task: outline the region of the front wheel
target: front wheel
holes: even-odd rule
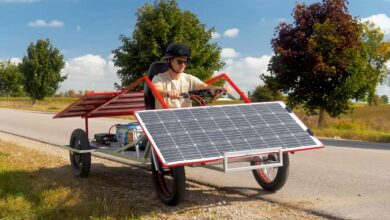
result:
[[[288,153],[283,153],[283,166],[279,167],[272,167],[252,170],[254,176],[259,185],[265,190],[274,192],[282,188],[286,182],[288,177],[289,171],[289,157]],[[279,154],[274,154],[264,157],[260,157],[260,161],[251,161],[251,165],[260,165],[265,163],[274,161],[279,160]]]
[[[156,164],[155,163],[152,155],[151,161],[151,165],[153,181],[155,188],[160,199],[167,205],[174,206],[180,203],[184,199],[186,179],[185,175],[185,171],[184,166],[167,168],[163,168],[161,164],[155,156]]]
[[[84,178],[88,177],[90,171],[91,163],[91,153],[76,153],[75,151],[71,151],[69,152],[70,156],[70,160],[72,168],[74,175],[80,177]],[[72,132],[70,140],[70,147],[79,150],[89,150],[90,148],[89,141],[87,136],[85,132],[81,129],[77,129]]]

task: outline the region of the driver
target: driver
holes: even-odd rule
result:
[[[206,84],[196,77],[192,75],[188,74],[184,72],[187,65],[191,58],[191,52],[188,46],[184,44],[180,43],[172,43],[166,48],[164,59],[166,59],[169,63],[170,68],[164,73],[160,73],[154,77],[152,81],[154,85],[169,107],[170,108],[192,107],[192,102],[190,99],[179,96],[183,93],[187,93],[192,90],[209,89],[213,95],[218,88],[222,91],[231,93],[230,88],[218,87]],[[163,109],[162,105],[156,98],[155,103],[155,109]]]

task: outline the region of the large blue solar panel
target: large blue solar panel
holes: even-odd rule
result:
[[[137,118],[162,161],[166,166],[182,163],[186,163],[199,162],[207,160],[223,158],[225,152],[232,152],[239,151],[282,147],[284,151],[289,151],[314,148],[322,146],[320,141],[308,133],[307,129],[294,114],[289,112],[283,102],[268,102],[266,103],[257,103],[200,107],[177,109],[151,110],[140,111],[135,114]]]

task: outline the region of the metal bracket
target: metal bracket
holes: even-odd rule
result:
[[[81,154],[87,153],[91,153],[96,151],[96,149],[81,150],[73,148],[68,145],[60,146],[62,145],[55,145],[57,146],[67,150]]]
[[[230,172],[247,170],[251,170],[264,168],[275,167],[279,167],[283,166],[283,154],[282,147],[277,147],[279,148],[273,148],[250,150],[241,151],[229,152],[225,152],[224,154],[223,171],[226,172]],[[247,166],[243,166],[231,168],[228,166],[229,162],[229,159],[240,158],[245,157],[243,158],[254,156],[267,154],[271,154],[274,153],[279,154],[279,161],[269,163],[265,164]]]

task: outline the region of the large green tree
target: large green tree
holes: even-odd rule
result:
[[[274,55],[271,59],[269,65],[270,76],[262,75],[262,78],[270,89],[281,91],[289,95],[288,104],[291,108],[301,104],[309,114],[319,114],[318,128],[323,126],[324,113],[328,112],[330,116],[335,117],[347,112],[352,108],[351,99],[361,100],[365,98],[368,91],[376,82],[370,81],[371,77],[366,75],[367,56],[361,39],[362,33],[362,26],[359,21],[350,15],[347,8],[348,2],[344,0],[323,0],[322,3],[315,3],[310,5],[296,4],[293,14],[295,20],[293,24],[281,23],[277,28],[272,44]]]
[[[43,100],[47,96],[53,96],[59,87],[60,83],[66,79],[66,76],[61,76],[60,72],[64,65],[64,60],[58,49],[53,47],[49,39],[44,40],[38,40],[35,44],[31,42],[27,50],[27,54],[20,65],[20,69],[24,76],[24,89],[26,94],[31,98],[33,106],[37,100]]]
[[[5,62],[0,62],[0,93],[4,94],[7,98],[7,102],[8,101],[10,96],[14,96],[21,93],[23,81],[23,76],[20,72],[17,66],[9,61],[3,61]]]
[[[220,49],[217,44],[211,42],[211,33],[215,30],[212,28],[207,30],[206,25],[200,22],[196,15],[188,11],[182,11],[178,6],[176,0],[159,0],[154,2],[154,5],[146,4],[137,10],[137,22],[133,33],[131,37],[127,37],[123,35],[120,36],[123,45],[113,51],[114,55],[114,64],[119,67],[118,74],[122,82],[122,86],[128,85],[145,74],[150,64],[161,59],[165,50],[170,43],[177,42],[185,43],[189,45],[192,51],[192,57],[191,62],[186,70],[187,72],[196,76],[203,80],[210,78],[215,70],[219,69],[224,65],[220,60]]]
[[[390,41],[384,41],[384,33],[377,27],[372,23],[366,22],[362,24],[363,26],[363,36],[364,47],[368,57],[367,62],[367,66],[366,75],[371,81],[376,83],[371,83],[368,91],[367,98],[368,103],[371,105],[375,104],[375,98],[376,86],[381,83],[383,83],[385,78],[389,71],[386,66],[386,62],[390,59]]]

